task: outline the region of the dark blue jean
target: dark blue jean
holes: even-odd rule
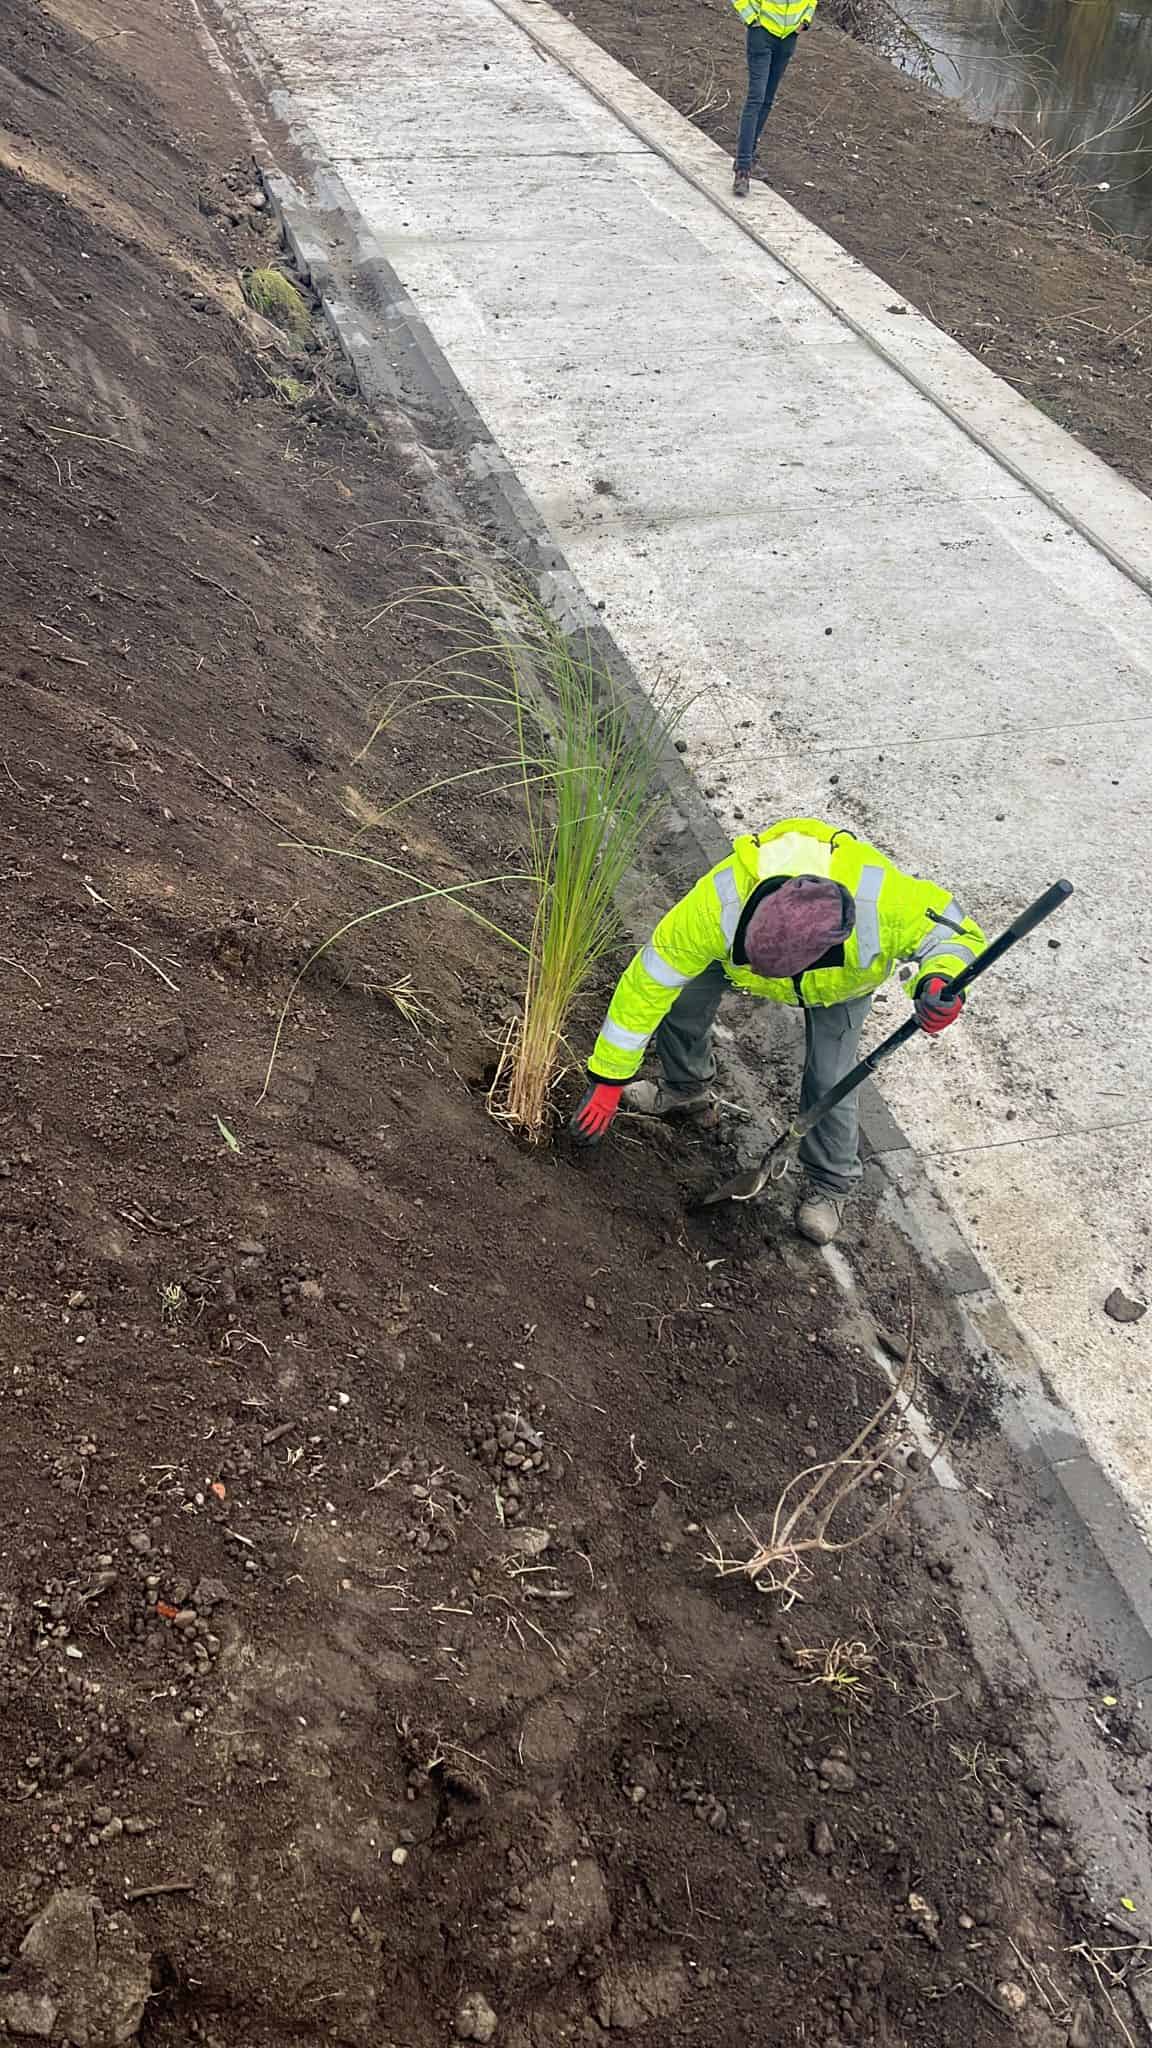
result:
[[[795,48],[796,32],[779,38],[757,24],[747,29],[748,94],[741,119],[736,157],[736,170],[751,172],[760,137],[772,106],[782,77]]]

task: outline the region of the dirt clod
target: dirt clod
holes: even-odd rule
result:
[[[460,2040],[487,2043],[496,2040],[498,2029],[498,2016],[484,1994],[479,1991],[472,1991],[465,1996],[458,2009],[455,2024],[456,2037]]]
[[[21,1944],[19,1957],[10,1974],[0,1981],[0,2028],[16,2036],[82,2044],[84,2048],[120,2048],[136,2036],[151,1988],[151,1967],[126,1919],[106,1914],[95,1896],[79,1888],[57,1891],[37,1915]]]
[[[845,1794],[852,1792],[856,1787],[857,1775],[853,1767],[841,1758],[831,1756],[822,1759],[818,1767],[819,1777],[826,1787],[835,1792]]]

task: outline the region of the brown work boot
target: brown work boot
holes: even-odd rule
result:
[[[740,199],[748,198],[750,190],[750,172],[737,166],[734,170],[733,181],[733,196]]]
[[[839,1233],[849,1198],[812,1185],[806,1191],[796,1212],[796,1226],[799,1234],[814,1244],[823,1246],[832,1242]]]

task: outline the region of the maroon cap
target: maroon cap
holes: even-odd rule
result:
[[[743,950],[748,966],[762,978],[790,978],[812,967],[831,949],[847,940],[855,925],[854,907],[848,891],[835,881],[809,876],[791,877],[761,900],[753,909],[743,933]]]

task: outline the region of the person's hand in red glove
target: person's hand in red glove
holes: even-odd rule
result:
[[[964,995],[952,996],[947,993],[949,985],[946,977],[935,975],[928,977],[917,986],[914,996],[915,1013],[922,1029],[930,1035],[936,1035],[953,1023],[961,1014],[964,1003]]]
[[[577,1147],[594,1148],[600,1145],[618,1109],[624,1084],[607,1082],[590,1075],[590,1086],[578,1105],[568,1126],[570,1139]]]

